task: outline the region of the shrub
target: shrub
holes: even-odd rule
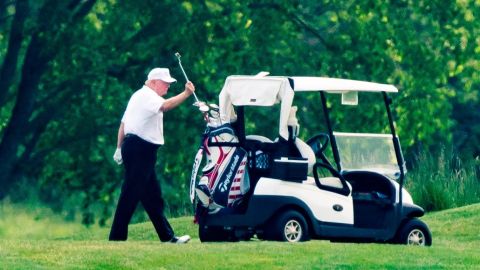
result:
[[[406,188],[410,191],[415,202],[421,206],[427,211],[433,211],[446,209],[465,205],[475,203],[480,201],[480,181],[478,178],[478,171],[480,163],[478,159],[464,162],[452,151],[442,149],[438,155],[422,152],[413,159],[413,166],[407,177]]]

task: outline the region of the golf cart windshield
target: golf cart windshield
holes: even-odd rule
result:
[[[398,179],[400,175],[400,171],[395,154],[395,150],[391,134],[350,133],[346,133],[334,132],[333,134],[337,143],[339,153],[341,161],[342,169],[346,171],[353,170],[363,170],[379,172],[392,178],[393,179]]]

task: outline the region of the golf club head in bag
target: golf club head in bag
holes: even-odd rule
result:
[[[218,105],[214,104],[209,104],[209,110],[207,120],[207,126],[211,128],[213,128],[221,126],[222,124],[220,117],[219,109]]]

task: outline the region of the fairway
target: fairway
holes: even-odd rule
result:
[[[62,222],[58,217],[40,218],[9,207],[1,207],[2,220],[0,222],[0,269],[480,269],[480,234],[478,227],[480,220],[480,204],[468,206],[429,214],[423,218],[431,227],[433,236],[433,245],[429,248],[404,246],[400,245],[333,243],[323,240],[314,240],[307,242],[294,244],[253,240],[247,242],[202,244],[198,239],[197,228],[190,217],[172,219],[172,225],[180,233],[190,233],[194,239],[187,245],[164,244],[159,242],[150,223],[130,225],[130,236],[127,242],[107,242],[108,228],[85,228],[80,225]]]

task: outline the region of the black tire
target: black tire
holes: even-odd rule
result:
[[[415,218],[408,221],[400,228],[395,241],[399,244],[411,245],[426,246],[432,246],[432,237],[431,233],[426,224],[422,221]]]
[[[215,226],[210,226],[200,225],[199,228],[199,237],[201,242],[220,242],[233,241],[237,241],[237,239],[233,236],[231,231],[226,231],[223,227]]]
[[[303,215],[298,212],[293,210],[289,210],[279,215],[270,223],[265,228],[263,237],[268,240],[272,240],[288,242],[293,242],[308,241],[310,237],[307,223]]]

